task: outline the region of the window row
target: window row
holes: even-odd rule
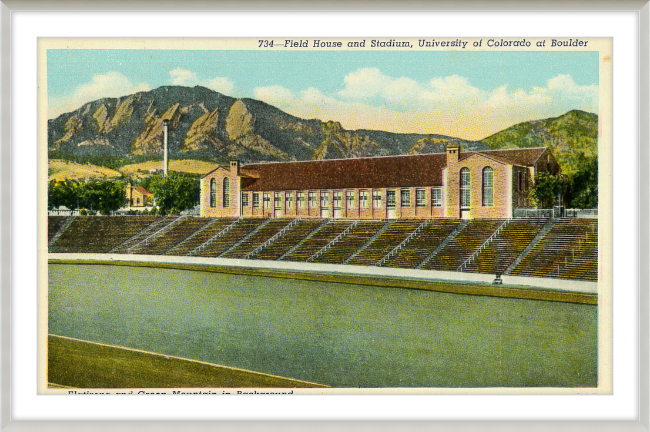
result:
[[[242,193],[242,207],[247,207],[252,204],[252,208],[258,208],[262,206],[266,209],[281,209],[284,194],[284,209],[294,209],[294,195],[296,204],[299,209],[329,208],[332,202],[335,209],[347,208],[352,209],[356,208],[369,209],[371,205],[369,190],[347,190],[344,195],[341,191],[330,192],[326,191],[293,192],[282,193],[278,192],[252,192],[252,200],[249,199],[249,193]],[[442,207],[442,188],[431,188],[431,206],[436,207]],[[415,189],[415,204],[418,208],[427,206],[426,189]],[[410,189],[400,189],[400,206],[409,208],[412,204]],[[375,189],[372,193],[372,205],[374,209],[383,208],[384,198],[381,191]],[[386,207],[391,208],[396,207],[396,190],[388,189],[386,193]]]

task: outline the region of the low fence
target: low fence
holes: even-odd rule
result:
[[[558,218],[562,217],[573,218],[598,218],[598,209],[566,209],[562,207],[556,207],[552,209],[517,208],[513,208],[513,218]]]

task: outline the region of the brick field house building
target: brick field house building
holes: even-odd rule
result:
[[[385,219],[425,218],[510,218],[514,208],[532,207],[529,193],[535,174],[539,172],[559,173],[560,167],[548,148],[536,148],[463,152],[459,145],[448,145],[445,153],[423,155],[379,157],[276,163],[263,163],[242,165],[237,161],[231,161],[229,167],[219,167],[201,178],[201,217],[294,217],[317,218]]]

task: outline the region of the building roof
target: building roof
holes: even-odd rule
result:
[[[248,164],[241,167],[240,172],[241,177],[253,179],[242,185],[242,191],[256,191],[367,188],[433,186],[443,186],[443,170],[447,164],[447,153],[436,154],[391,156],[310,161]],[[529,148],[525,149],[492,150],[484,151],[462,152],[459,159],[461,161],[475,154],[482,155],[500,163],[527,166],[534,165],[547,148]]]
[[[145,195],[152,195],[152,193],[146,189],[140,186],[135,186],[132,188]]]

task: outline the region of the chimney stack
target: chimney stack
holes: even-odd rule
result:
[[[460,144],[447,144],[446,148],[446,152],[447,166],[458,163],[459,158],[460,154],[461,148]]]
[[[230,161],[230,171],[233,175],[238,176],[240,175],[240,161],[236,160],[232,160],[234,161]]]
[[[164,173],[164,177],[168,177],[168,166],[169,162],[168,157],[168,120],[166,119],[164,120],[163,121],[163,138],[164,154],[163,169]]]

